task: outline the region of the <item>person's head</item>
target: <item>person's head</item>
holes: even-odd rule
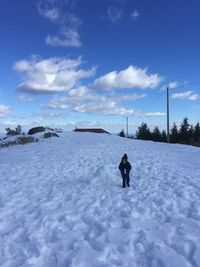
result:
[[[123,154],[125,155],[122,157],[122,160],[123,164],[127,164],[126,163],[128,159],[128,158],[127,154]]]

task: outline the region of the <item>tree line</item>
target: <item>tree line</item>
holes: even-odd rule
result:
[[[176,123],[174,122],[170,130],[170,143],[176,143],[185,144],[196,145],[200,146],[200,123],[198,122],[194,125],[189,123],[189,118],[185,117],[179,127],[178,127]],[[159,127],[157,126],[152,130],[151,131],[147,124],[143,122],[138,128],[136,132],[136,139],[145,140],[149,140],[159,142],[167,142],[167,134],[165,130],[160,131]],[[125,134],[123,129],[119,134],[119,136],[124,137],[125,137]]]
[[[200,144],[200,125],[199,121],[194,127],[194,125],[189,123],[189,118],[185,117],[179,127],[174,122],[170,130],[170,143],[174,143],[187,144],[196,145]],[[160,130],[158,126],[157,126],[151,131],[147,124],[146,123],[142,123],[138,128],[136,132],[136,139],[146,140],[150,140],[160,142],[167,142],[167,135],[165,130],[161,131]]]

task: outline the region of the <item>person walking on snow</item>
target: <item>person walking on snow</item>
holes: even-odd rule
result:
[[[125,188],[127,184],[128,188],[130,185],[130,179],[129,175],[131,168],[131,164],[129,163],[127,154],[123,154],[125,155],[123,156],[119,165],[119,169],[121,173],[123,181],[122,187]]]

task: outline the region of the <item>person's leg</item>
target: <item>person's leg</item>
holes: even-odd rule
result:
[[[126,178],[125,174],[122,174],[123,184],[122,182],[122,187],[125,188],[126,186]]]
[[[127,186],[130,186],[130,178],[128,173],[127,176]]]

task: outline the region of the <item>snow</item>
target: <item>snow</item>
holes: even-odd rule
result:
[[[78,133],[61,133],[59,138],[50,138],[39,142],[0,149],[0,266],[7,267],[29,266],[46,267],[111,267],[115,266],[132,267],[173,267],[200,266],[200,167],[199,163],[200,149],[195,147],[126,139],[106,134]],[[121,157],[126,152],[132,167],[130,188],[122,188],[122,182],[118,168]]]

